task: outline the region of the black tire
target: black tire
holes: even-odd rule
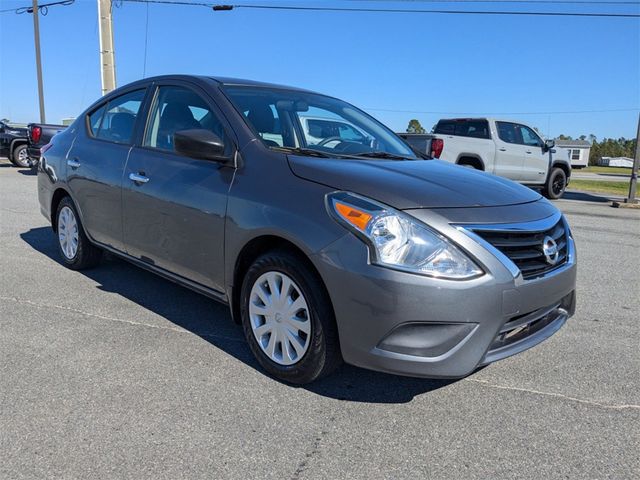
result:
[[[96,266],[100,261],[102,254],[102,250],[92,244],[85,234],[84,229],[76,208],[71,198],[67,196],[62,199],[59,204],[56,213],[56,238],[59,252],[64,265],[73,270],[79,270],[88,269]],[[70,257],[63,251],[63,247],[61,243],[59,233],[61,212],[66,208],[70,209],[74,216],[77,226],[77,249],[74,256]]]
[[[468,168],[476,170],[481,170],[481,168],[475,159],[466,158],[462,158],[458,161],[457,165],[462,166],[460,167]]]
[[[553,168],[551,172],[543,189],[543,195],[550,199],[558,199],[562,197],[566,188],[567,184],[567,178],[565,172],[560,168]]]
[[[31,164],[27,155],[26,154],[27,148],[27,144],[22,144],[15,147],[11,155],[10,161],[16,166],[22,168],[29,168]]]
[[[304,261],[298,256],[282,250],[274,250],[259,257],[251,266],[244,277],[241,289],[240,307],[241,321],[245,337],[252,352],[262,367],[271,375],[285,382],[293,384],[307,384],[327,375],[336,369],[342,362],[335,319],[332,306],[324,285],[315,273],[311,271]],[[277,272],[285,274],[293,280],[300,289],[309,308],[311,327],[308,349],[300,359],[292,365],[282,365],[269,358],[259,345],[252,330],[249,312],[249,304],[251,291],[258,278],[267,272]]]

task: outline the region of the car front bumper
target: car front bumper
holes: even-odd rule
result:
[[[441,378],[456,378],[468,375],[479,367],[531,348],[555,333],[575,311],[576,255],[574,240],[568,235],[568,259],[565,264],[540,278],[525,281],[518,270],[477,243],[472,237],[461,234],[454,240],[481,262],[486,272],[484,276],[466,281],[443,280],[384,268],[370,263],[367,248],[361,240],[349,234],[330,245],[313,258],[325,282],[335,311],[343,358],[348,363],[369,369],[410,376]]]

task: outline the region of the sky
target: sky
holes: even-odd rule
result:
[[[407,13],[319,12],[239,9],[218,13],[204,7],[130,3],[115,1],[113,13],[118,86],[158,74],[181,73],[246,78],[306,88],[341,98],[367,111],[396,131],[405,130],[409,120],[416,117],[429,132],[439,118],[488,115],[521,121],[537,128],[546,136],[595,134],[599,138],[635,137],[640,109],[640,18],[599,18],[449,15]],[[47,16],[40,16],[41,45],[47,121],[53,123],[78,115],[100,96],[99,50],[96,0],[77,0],[73,5],[50,7]],[[23,123],[39,121],[32,15],[0,12],[0,117]],[[429,9],[504,10],[640,13],[640,5],[527,4],[462,4],[397,1],[331,1],[227,0],[220,3]],[[30,5],[32,0],[0,0],[0,10]]]

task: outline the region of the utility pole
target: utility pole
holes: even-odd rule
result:
[[[636,197],[637,182],[638,176],[638,172],[640,164],[640,114],[639,114],[637,134],[636,137],[636,144],[634,160],[631,175],[629,193],[628,197],[626,200],[627,203],[634,204],[637,202]]]
[[[41,123],[46,123],[45,115],[44,100],[43,84],[41,60],[39,27],[39,13],[38,0],[33,0],[32,10],[34,26],[34,37],[35,47],[36,63],[38,87],[40,120]]]
[[[640,115],[639,113],[638,126],[636,138],[636,144],[633,164],[631,174],[630,176],[629,191],[628,197],[620,201],[613,201],[611,206],[618,208],[627,208],[640,209],[640,204],[636,198],[638,172],[640,165]]]
[[[97,0],[98,6],[99,35],[100,43],[100,56],[102,91],[103,96],[116,88],[115,57],[113,34],[112,11],[111,0]]]

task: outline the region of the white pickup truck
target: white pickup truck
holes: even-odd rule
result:
[[[432,130],[435,137],[444,141],[440,159],[464,166],[481,170],[510,179],[529,186],[541,188],[543,193],[547,198],[556,199],[561,197],[569,181],[571,173],[571,166],[566,156],[555,155],[554,140],[544,141],[532,128],[521,123],[485,118],[471,119],[441,119]]]

